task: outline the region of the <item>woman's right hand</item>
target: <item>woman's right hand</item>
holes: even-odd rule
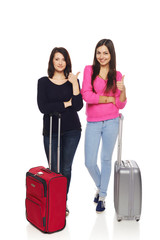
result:
[[[99,103],[111,103],[115,104],[115,97],[109,96],[100,96],[99,99]]]
[[[72,106],[72,97],[69,101],[65,102],[64,103],[64,107],[66,108]]]
[[[107,97],[107,103],[111,103],[115,104],[115,97]]]

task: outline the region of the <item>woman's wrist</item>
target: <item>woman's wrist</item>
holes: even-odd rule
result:
[[[124,102],[126,99],[126,90],[125,85],[123,90],[122,90],[119,98],[121,102]]]
[[[72,84],[73,90],[73,95],[78,95],[80,93],[78,81],[74,81]]]

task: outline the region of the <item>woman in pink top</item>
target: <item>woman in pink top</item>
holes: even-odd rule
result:
[[[92,66],[86,66],[84,70],[84,75],[81,93],[83,98],[86,102],[86,107],[87,123],[85,135],[85,164],[88,170],[96,185],[97,189],[96,196],[95,194],[94,202],[97,203],[96,212],[103,212],[105,209],[105,198],[107,194],[108,185],[110,177],[111,169],[111,163],[112,155],[116,141],[118,133],[119,121],[119,109],[125,108],[126,100],[126,91],[124,83],[124,77],[120,72],[116,71],[116,58],[114,46],[112,41],[108,39],[101,39],[97,44],[95,50],[94,58]],[[100,142],[102,139],[101,160],[101,171],[97,164],[97,158]]]

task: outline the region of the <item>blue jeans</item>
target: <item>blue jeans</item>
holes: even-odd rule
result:
[[[78,145],[81,135],[81,131],[79,130],[71,130],[61,134],[60,147],[60,171],[66,178],[67,176],[67,193],[69,192],[69,188],[70,184],[72,167],[73,159]],[[51,166],[51,170],[55,172],[57,172],[57,138],[58,140],[57,134],[53,134],[52,137],[52,151]],[[44,136],[44,144],[45,150],[47,157],[47,161],[49,158],[49,138],[48,136]]]
[[[85,164],[98,189],[99,189],[99,193],[100,197],[104,197],[107,195],[107,191],[110,178],[111,170],[111,161],[113,152],[117,137],[118,133],[119,125],[119,118],[115,118],[115,119],[97,122],[87,122],[87,125],[85,135]],[[97,159],[100,142],[101,139],[102,140],[101,159],[101,172],[97,164]]]

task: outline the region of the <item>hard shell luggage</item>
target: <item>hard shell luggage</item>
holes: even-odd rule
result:
[[[132,160],[121,160],[122,144],[122,131],[123,119],[123,115],[120,114],[119,123],[118,149],[118,157],[116,163],[115,161],[114,170],[114,205],[117,216],[117,220],[119,221],[124,220],[134,220],[139,221],[140,219],[141,212],[142,198],[142,190],[141,173],[139,168],[136,162]]]
[[[58,114],[58,132],[57,165],[57,173],[51,171],[51,158],[52,136],[52,116],[50,116],[50,132],[49,155],[49,169],[41,166],[32,168],[26,173],[26,216],[27,220],[40,230],[44,232],[50,233],[62,230],[65,226],[66,222],[66,208],[67,186],[67,178],[60,174],[60,132],[61,116],[62,115]]]

